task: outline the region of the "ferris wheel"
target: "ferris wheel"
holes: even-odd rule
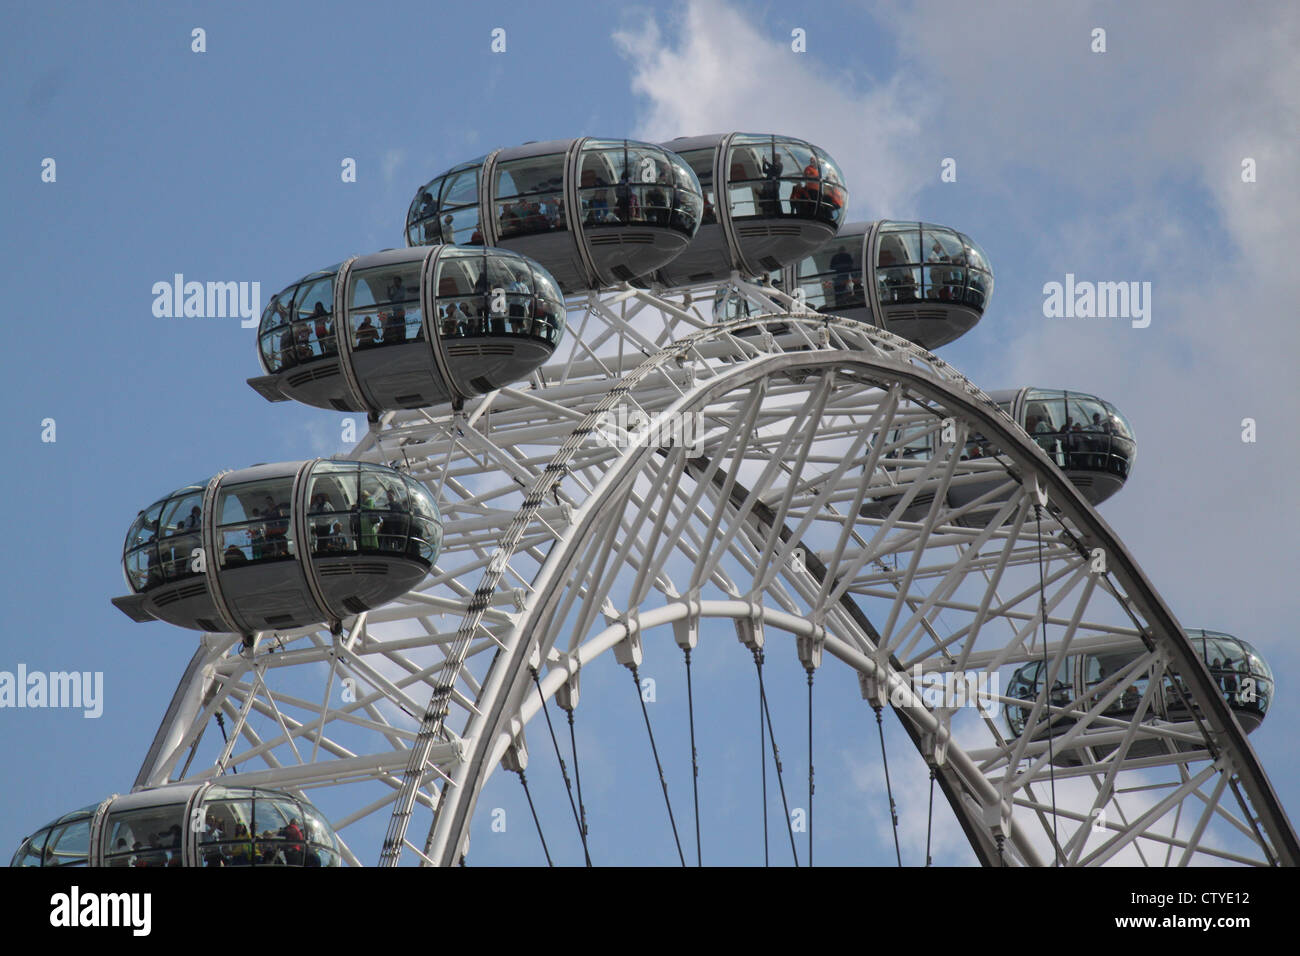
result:
[[[529,144],[460,165],[418,189],[407,216],[407,248],[358,257],[306,276],[270,301],[258,334],[264,374],[249,383],[271,401],[293,400],[356,415],[358,440],[338,459],[244,469],[174,493],[143,512],[127,538],[125,612],[203,631],[135,781],[136,794],[183,792],[187,807],[230,786],[281,793],[308,815],[325,810],[338,858],[349,863],[452,865],[474,861],[468,839],[494,780],[516,776],[532,811],[538,862],[551,862],[558,838],[589,865],[593,786],[584,795],[580,737],[610,719],[582,683],[621,670],[638,739],[620,744],[615,760],[652,764],[669,860],[702,864],[699,757],[718,722],[696,720],[712,677],[691,670],[710,645],[728,644],[728,668],[752,676],[756,697],[736,719],[758,738],[764,811],[773,802],[774,842],[798,864],[814,862],[815,761],[845,747],[883,765],[888,801],[858,812],[889,821],[899,864],[904,860],[894,782],[904,761],[928,776],[930,821],[939,795],[981,865],[1297,864],[1300,843],[1248,739],[1273,697],[1273,674],[1246,640],[1182,626],[1096,508],[1128,478],[1137,442],[1123,413],[1098,396],[1032,387],[986,394],[931,351],[977,325],[993,288],[989,258],[963,232],[920,222],[843,223],[848,190],[826,152],[790,137],[731,134],[654,144],[588,139]],[[554,750],[567,812],[546,821],[538,812],[529,756]],[[816,717],[845,674],[866,720],[849,725]],[[775,667],[798,668],[806,722],[772,717],[791,685],[773,680]],[[682,668],[671,716],[644,694],[646,672],[664,675]],[[231,861],[201,830],[183,837],[186,862]],[[117,832],[111,799],[90,816],[94,842]],[[885,711],[911,746],[889,766]],[[669,750],[690,755],[690,774],[669,779]]]

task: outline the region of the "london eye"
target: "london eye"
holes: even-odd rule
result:
[[[263,397],[357,416],[359,440],[330,458],[256,465],[186,485],[122,520],[125,592],[113,602],[157,639],[197,640],[130,789],[32,830],[13,858],[14,865],[220,866],[453,865],[472,862],[496,795],[509,784],[530,807],[519,863],[601,863],[596,841],[617,789],[595,782],[635,763],[661,806],[624,825],[654,863],[709,864],[711,831],[742,823],[699,792],[743,746],[763,824],[746,836],[769,862],[815,864],[829,801],[828,754],[848,749],[885,769],[887,791],[869,813],[890,830],[899,864],[929,862],[899,820],[953,819],[982,866],[1297,864],[1300,843],[1247,736],[1265,721],[1275,676],[1250,641],[1249,620],[1181,621],[1099,511],[1138,467],[1140,436],[1120,409],[1079,379],[983,390],[932,351],[981,329],[993,301],[994,265],[967,232],[919,221],[844,222],[851,185],[824,148],[787,135],[734,132],[654,143],[584,137],[497,149],[424,179],[394,233],[405,247],[362,254],[286,283],[261,315],[247,381]],[[617,726],[619,746],[593,771],[584,733]],[[710,700],[720,683],[750,685],[744,705]]]

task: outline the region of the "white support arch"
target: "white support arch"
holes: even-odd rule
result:
[[[899,716],[920,751],[947,750],[939,781],[981,862],[996,859],[990,822],[1004,818],[1007,862],[1092,864],[1160,850],[1190,861],[1298,862],[1296,837],[1236,720],[1169,611],[1117,537],[1038,446],[977,389],[938,358],[884,331],[830,316],[782,313],[715,324],[692,296],[627,288],[586,304],[574,328],[584,338],[525,383],[449,411],[425,410],[384,415],[352,452],[359,458],[401,462],[438,494],[448,529],[438,566],[418,590],[346,624],[341,636],[290,631],[245,652],[213,636],[191,663],[137,781],[140,785],[215,773],[190,755],[211,747],[203,729],[223,708],[248,708],[271,726],[258,744],[230,747],[229,761],[259,760],[258,780],[356,794],[336,821],[391,816],[382,862],[397,863],[415,838],[407,830],[423,807],[433,811],[420,863],[454,864],[465,841],[477,796],[514,734],[540,706],[527,664],[537,654],[548,697],[627,632],[745,613],[824,648],[832,658],[899,689]],[[1194,705],[1193,719],[1117,720],[1113,706],[1128,691],[1115,676],[1078,701],[1027,700],[1028,733],[1015,738],[1001,721],[927,706],[903,678],[909,670],[998,674],[1043,657],[1058,667],[1079,655],[1123,650],[1151,668],[1143,713],[1164,699],[1167,670]],[[663,417],[701,414],[705,429],[702,455],[679,448],[612,447],[596,439],[598,422],[621,406]],[[1054,808],[1062,845],[1053,849],[1047,779],[1091,781],[1086,802]],[[920,458],[909,456],[904,438],[955,421],[959,441]],[[1001,451],[991,458],[966,458],[961,437],[978,432]],[[1107,553],[1107,573],[1091,574],[1087,556],[1098,546]],[[1109,809],[1105,828],[1083,832],[1097,809]],[[1049,716],[1060,724],[1048,741],[1034,736]],[[808,557],[805,572],[790,571],[796,546]],[[337,696],[343,678],[353,681],[353,700]],[[1039,561],[1047,621],[1039,613]],[[240,678],[255,665],[260,682]]]

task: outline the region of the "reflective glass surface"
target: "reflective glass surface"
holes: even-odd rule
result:
[[[1026,394],[1023,428],[1063,470],[1106,472],[1122,478],[1128,477],[1136,456],[1136,445],[1129,425],[1110,404],[1084,393],[1036,389]]]
[[[481,158],[461,165],[436,178],[417,191],[408,211],[407,242],[410,246],[438,244],[442,243],[468,245],[481,244],[483,240],[479,224],[478,189],[480,172],[483,160]]]
[[[816,311],[832,313],[838,310],[866,307],[866,300],[862,266],[862,236],[850,236],[840,240],[833,240],[813,254],[800,261],[796,267],[797,287],[803,290],[806,305]]]
[[[264,310],[259,327],[259,348],[265,367],[273,373],[337,354],[333,313],[334,301],[334,282],[339,266],[334,266],[310,275],[271,298]]]
[[[160,867],[183,865],[182,848],[185,803],[174,803],[161,806],[109,813],[104,826],[104,865],[111,867]]]
[[[88,861],[91,822],[97,806],[92,805],[67,814],[43,828],[23,842],[11,860],[10,866],[19,867],[64,866],[86,866]]]
[[[565,160],[564,152],[549,155],[525,158],[499,164],[496,168],[493,195],[498,234],[501,239],[566,230],[563,181]]]
[[[1043,690],[1047,675],[1051,672],[1051,664],[1040,661],[1029,662],[1014,672],[1008,686],[1006,696],[1033,702]],[[1072,699],[1074,680],[1074,658],[1068,656],[1057,668],[1049,699],[1050,707],[1067,707]],[[1005,713],[1013,734],[1019,736],[1024,730],[1032,708],[1008,704]],[[1058,716],[1053,718],[1052,723],[1056,726],[1069,719]],[[1040,713],[1039,719],[1045,725],[1046,713]]]
[[[564,302],[557,283],[547,272],[525,258],[504,250],[446,249],[437,263],[435,277],[435,319],[441,336],[447,340],[488,336],[515,336],[538,338],[552,345],[558,344],[564,328],[565,316]]]
[[[221,488],[217,502],[217,539],[220,567],[227,569],[263,562],[292,559],[296,553],[291,509],[293,476],[238,483]]]
[[[422,316],[420,305],[420,277],[422,262],[415,261],[354,271],[348,278],[348,329],[352,338],[351,347],[356,350],[402,344],[423,340]]]
[[[597,227],[642,224],[667,228],[692,236],[700,221],[702,199],[688,166],[677,157],[658,146],[627,141],[588,140],[584,145],[580,159],[578,189],[583,224],[587,227]]]
[[[311,804],[280,792],[215,786],[208,790],[193,822],[184,819],[187,801],[179,796],[171,803],[116,812],[111,806],[102,827],[102,864],[111,867],[171,867],[183,865],[184,826],[202,819],[202,829],[193,833],[201,866],[282,866],[297,867],[340,866],[342,861],[338,839],[328,821]],[[11,866],[86,866],[89,858],[91,829],[96,805],[66,815],[23,841],[11,860]]]
[[[140,592],[164,583],[202,575],[202,571],[196,570],[198,551],[202,547],[201,532],[201,508],[204,485],[194,484],[180,489],[141,512],[129,530],[124,548],[124,566],[133,590]]]
[[[392,469],[371,463],[324,461],[313,466],[308,491],[308,524],[313,555],[334,556],[364,553],[402,555],[429,565],[436,559],[441,540],[441,519],[429,493],[416,481]]]
[[[727,195],[732,219],[796,217],[819,220],[837,226],[843,217],[847,196],[838,168],[824,152],[803,141],[774,136],[738,134],[732,138],[727,157]]]
[[[1110,683],[1136,660],[1132,653],[1089,654],[1083,658],[1085,691],[1090,692],[1102,685]],[[1147,691],[1150,680],[1149,670],[1129,671],[1122,681],[1123,689],[1104,712],[1109,714],[1134,713]],[[1105,696],[1113,687],[1099,693],[1098,696]]]
[[[700,221],[701,225],[716,224],[715,196],[713,178],[713,164],[715,149],[708,148],[688,151],[677,155],[694,172],[700,185],[703,198],[703,207]]]
[[[1275,684],[1272,670],[1250,643],[1224,633],[1202,629],[1188,631],[1192,646],[1198,650],[1212,678],[1230,705],[1236,709],[1251,712],[1262,718],[1271,704]]]
[[[993,289],[993,276],[986,254],[968,237],[945,227],[917,222],[886,222],[881,222],[876,242],[876,280],[880,301],[884,305],[928,301],[963,304],[982,312]]]
[[[336,836],[326,820],[309,804],[277,792],[214,787],[205,797],[202,809],[205,829],[198,835],[200,865],[207,867],[249,866],[332,867],[342,865]]]

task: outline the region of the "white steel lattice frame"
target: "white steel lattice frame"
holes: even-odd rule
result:
[[[825,653],[859,672],[864,698],[892,708],[929,765],[981,863],[1297,863],[1300,845],[1255,754],[1177,622],[1116,536],[1037,445],[981,392],[942,360],[885,331],[845,319],[802,312],[780,292],[733,279],[733,288],[765,313],[717,325],[711,315],[714,289],[620,290],[572,304],[568,347],[529,380],[458,408],[387,413],[350,452],[353,457],[400,463],[437,493],[447,532],[438,566],[415,592],[348,620],[338,634],[311,630],[259,633],[249,649],[231,635],[204,635],[140,770],[136,786],[220,776],[238,765],[240,782],[291,789],[348,788],[354,809],[333,821],[340,831],[373,814],[390,816],[380,863],[394,866],[408,848],[421,864],[453,865],[463,854],[478,793],[497,765],[517,765],[524,727],[550,696],[576,686],[579,670],[610,649],[624,666],[640,664],[644,636],[668,635],[691,647],[705,619],[733,620],[743,642],[761,648],[767,634],[793,636],[791,651],[815,669]],[[1019,737],[978,709],[933,706],[907,676],[914,672],[979,674],[997,683],[1012,665],[1044,659],[1052,675],[1076,654],[1129,651],[1135,662],[1073,700],[1049,701],[1046,680]],[[622,406],[661,424],[699,414],[704,436],[698,447],[651,447],[646,435],[611,434],[611,415]],[[1154,703],[1176,685],[1191,703],[1192,719],[1163,720]],[[908,456],[899,432],[934,435],[935,452],[921,459]],[[999,449],[994,457],[966,458],[966,440],[977,432]],[[1144,680],[1135,718],[1114,716],[1116,702]],[[221,747],[202,738],[218,713],[232,724]],[[424,809],[433,813],[423,845],[413,844],[410,823]],[[249,723],[254,713],[273,728],[259,735]]]

